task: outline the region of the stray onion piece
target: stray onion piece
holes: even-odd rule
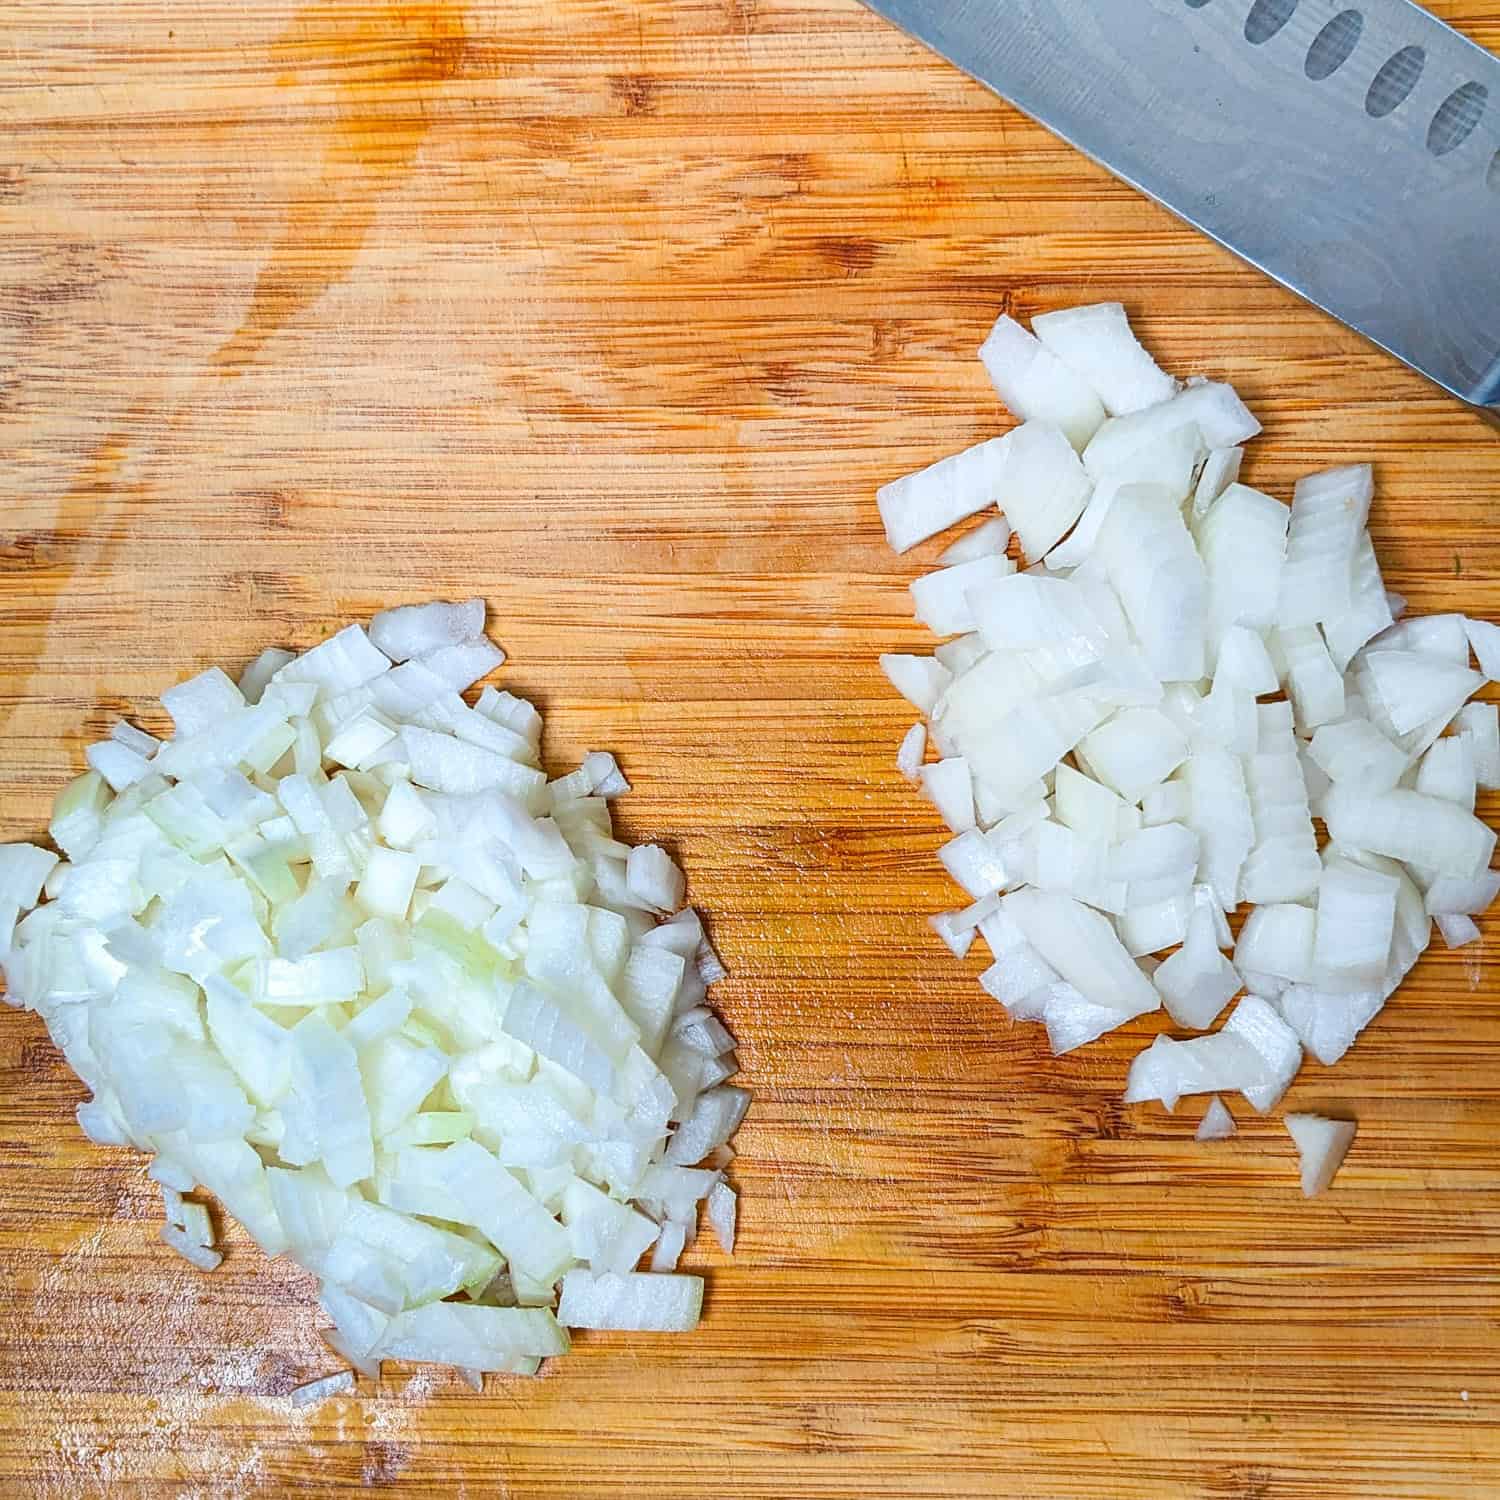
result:
[[[750,1096],[735,1086],[735,1040],[706,1004],[706,985],[725,975],[666,851],[615,840],[607,799],[630,790],[612,756],[597,752],[554,781],[541,769],[541,717],[529,702],[486,685],[473,707],[460,695],[505,659],[484,636],[484,601],[391,608],[301,654],[267,650],[236,680],[212,668],[162,695],[176,734],[163,742],[126,723],[86,753],[90,768],[58,797],[49,831],[62,856],[30,844],[0,845],[0,952],[10,1004],[36,1011],[92,1096],[77,1115],[92,1140],[149,1151],[164,1203],[163,1241],[204,1271],[220,1264],[207,1209],[184,1196],[200,1186],[215,1195],[268,1255],[288,1254],[319,1278],[329,1347],[358,1372],[377,1377],[384,1358],[452,1365],[472,1386],[490,1371],[527,1374],[570,1347],[567,1327],[685,1332],[698,1323],[703,1281],[675,1269],[704,1214],[725,1251],[733,1247],[736,1201],[724,1171]],[[348,1370],[292,1392],[303,1405],[352,1387]]]
[[[1276,1107],[1308,1053],[1326,1067],[1338,1062],[1429,945],[1434,918],[1450,948],[1472,942],[1500,883],[1490,866],[1496,834],[1474,815],[1476,788],[1500,788],[1500,724],[1495,703],[1467,701],[1500,671],[1500,626],[1454,614],[1412,620],[1384,586],[1367,525],[1375,485],[1369,465],[1339,467],[1298,481],[1290,504],[1239,482],[1243,445],[1261,426],[1227,384],[1169,378],[1136,339],[1119,304],[1046,313],[1029,330],[1002,316],[979,352],[995,386],[1022,425],[882,488],[877,501],[890,544],[902,553],[970,516],[992,512],[910,585],[917,618],[946,638],[931,655],[884,655],[884,673],[923,718],[902,740],[897,767],[934,805],[955,836],[938,853],[969,904],[929,919],[940,940],[960,958],[980,935],[993,958],[980,983],[1015,1019],[1040,1022],[1058,1054],[1164,1006],[1181,1037],[1161,1035],[1129,1067],[1126,1102],[1213,1095],[1198,1138],[1225,1139],[1236,1127],[1218,1094],[1239,1092],[1257,1112]],[[1354,1126],[1291,1115],[1309,1193],[1328,1185]],[[1236,941],[1225,916],[1250,905]]]

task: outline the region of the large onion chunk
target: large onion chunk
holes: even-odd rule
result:
[[[50,832],[65,857],[29,844],[0,845],[0,952],[8,1003],[37,1011],[93,1097],[77,1113],[91,1139],[146,1150],[164,1199],[163,1243],[204,1271],[222,1260],[205,1206],[183,1196],[201,1185],[272,1255],[286,1251],[319,1278],[329,1347],[358,1372],[378,1376],[383,1358],[448,1364],[481,1384],[483,1372],[527,1373],[568,1347],[567,1326],[683,1331],[697,1324],[703,1281],[675,1269],[702,1209],[726,1250],[733,1241],[736,1201],[722,1170],[749,1096],[726,1081],[737,1072],[735,1040],[705,1005],[705,986],[725,974],[665,849],[617,842],[606,798],[630,789],[612,756],[598,752],[550,783],[539,759],[541,718],[525,700],[486,687],[473,708],[458,695],[499,662],[478,600],[395,607],[300,654],[267,650],[235,681],[212,668],[162,695],[177,732],[167,742],[119,724],[56,803]],[[930,706],[952,675],[924,659],[891,674]],[[292,1392],[299,1405],[351,1388],[347,1370]],[[933,791],[961,819],[963,779],[951,773]],[[920,737],[906,754],[915,775],[923,752]]]
[[[1500,675],[1500,625],[1459,615],[1405,617],[1405,601],[1387,591],[1367,525],[1376,490],[1371,466],[1354,462],[1302,478],[1287,502],[1239,481],[1244,444],[1261,426],[1229,386],[1196,377],[1179,385],[1137,340],[1119,303],[998,320],[979,354],[1019,426],[880,491],[880,510],[892,542],[903,552],[959,519],[998,507],[911,586],[918,617],[947,638],[931,654],[882,657],[887,677],[927,721],[908,732],[897,761],[957,834],[938,853],[973,904],[931,918],[936,937],[962,959],[979,933],[991,954],[979,982],[1015,1020],[1040,1022],[1059,1054],[1165,1006],[1172,1026],[1201,1037],[1160,1036],[1130,1067],[1125,1099],[1174,1103],[1188,1093],[1239,1092],[1260,1112],[1276,1107],[1307,1053],[1331,1067],[1374,1020],[1431,940],[1434,920],[1449,948],[1478,940],[1477,917],[1500,895],[1494,833],[1475,813],[1477,790],[1500,788],[1500,709],[1469,698]],[[1354,1127],[1293,1114],[1310,1192],[1326,1185]],[[1221,1138],[1234,1124],[1215,1097],[1200,1138]],[[91,836],[89,792],[73,796],[80,838]],[[135,767],[108,756],[95,768],[129,776]],[[1235,941],[1225,915],[1250,906]]]

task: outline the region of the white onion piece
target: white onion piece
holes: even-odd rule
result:
[[[1500,872],[1486,870],[1472,880],[1439,875],[1425,891],[1425,910],[1434,916],[1451,915],[1475,915],[1486,911],[1500,893]]]
[[[688,1166],[700,1161],[733,1136],[748,1109],[749,1096],[744,1090],[728,1085],[718,1085],[699,1094],[692,1111],[680,1124],[668,1145],[665,1159],[669,1164]]]
[[[1297,730],[1304,735],[1310,734],[1320,725],[1334,721],[1345,713],[1345,685],[1326,648],[1321,632],[1315,626],[1280,629],[1273,634],[1273,648],[1280,660],[1288,693],[1294,706]]]
[[[1244,451],[1240,446],[1212,449],[1205,458],[1193,495],[1192,510],[1195,521],[1203,516],[1213,504],[1229,487],[1237,482],[1242,467]]]
[[[1305,1048],[1325,1066],[1332,1066],[1342,1058],[1360,1034],[1385,1005],[1384,983],[1380,987],[1369,990],[1323,990],[1307,985],[1290,985],[1280,996],[1279,1007],[1283,1018],[1297,1035]]]
[[[1260,431],[1260,425],[1228,385],[1208,382],[1188,388],[1171,400],[1128,415],[1108,419],[1094,436],[1083,454],[1086,469],[1097,479],[1121,467],[1135,451],[1158,443],[1189,426],[1197,427],[1203,449],[1230,447],[1245,442]]]
[[[69,783],[55,801],[48,831],[53,841],[68,859],[76,862],[90,852],[99,837],[104,812],[113,795],[104,780],[96,772],[88,772]]]
[[[1239,1001],[1222,1030],[1227,1034],[1236,1036],[1247,1044],[1261,1057],[1271,1076],[1268,1082],[1241,1088],[1242,1094],[1258,1112],[1265,1113],[1276,1105],[1289,1087],[1303,1059],[1300,1041],[1269,1001],[1250,993]]]
[[[962,755],[968,761],[976,783],[976,796],[986,791],[1003,811],[1023,806],[1034,784],[1056,766],[1057,762],[1106,716],[1107,707],[1084,687],[1045,688],[1040,673],[1025,658],[994,652],[949,687],[932,722],[932,728],[950,748],[945,753]]]
[[[1203,564],[1183,521],[1179,504],[1168,489],[1133,484],[1121,490],[1100,531],[1095,554],[1117,596],[1149,666],[1161,681],[1195,681],[1204,675],[1207,616],[1207,582]]]
[[[939,858],[950,876],[976,900],[1003,889],[1008,879],[1005,866],[999,855],[995,841],[985,834],[972,829],[950,841],[939,850]]]
[[[101,775],[113,790],[118,792],[140,781],[151,773],[149,758],[113,739],[86,747],[85,758],[91,769]]]
[[[1322,875],[1302,765],[1293,731],[1292,714],[1285,703],[1256,706],[1257,750],[1246,762],[1247,785],[1256,839],[1241,873],[1241,895],[1253,903],[1298,901],[1313,894]]]
[[[1027,659],[1045,672],[1048,659],[1040,654],[1042,648],[1056,648],[1069,641],[1065,668],[1077,667],[1093,661],[1110,645],[1104,625],[1091,610],[1089,597],[1078,585],[1066,580],[1026,573],[997,580],[991,588],[971,600],[979,636],[986,647],[994,651],[1031,653]]]
[[[1365,796],[1352,784],[1336,783],[1323,801],[1324,816],[1331,837],[1340,844],[1434,870],[1438,873],[1470,879],[1487,867],[1495,846],[1496,834],[1461,806],[1400,787]]]
[[[1307,1197],[1317,1196],[1328,1187],[1344,1159],[1356,1133],[1355,1122],[1330,1119],[1310,1114],[1287,1114],[1285,1123],[1299,1151],[1302,1193]]]
[[[1009,443],[1009,435],[983,442],[880,489],[877,499],[888,541],[895,551],[902,552],[997,501]]]
[[[694,960],[702,983],[707,987],[728,977],[729,971],[711,942],[705,937],[696,952]]]
[[[1465,946],[1480,940],[1481,934],[1477,925],[1470,916],[1462,914],[1439,914],[1435,920],[1447,948],[1451,950]]]
[[[564,1275],[557,1318],[567,1328],[673,1332],[689,1331],[698,1325],[704,1285],[700,1277],[674,1274],[654,1275],[638,1273],[596,1275],[577,1269]]]
[[[1198,908],[1189,919],[1184,946],[1165,960],[1151,977],[1168,1011],[1179,1025],[1199,1030],[1207,1028],[1241,987],[1240,976],[1218,949],[1212,918],[1206,909]]]
[[[395,662],[403,662],[443,647],[462,643],[478,637],[484,630],[485,606],[483,599],[474,598],[460,604],[431,603],[396,607],[379,612],[370,620],[369,635],[372,643]]]
[[[1343,673],[1359,650],[1369,641],[1390,626],[1397,617],[1385,588],[1372,542],[1367,531],[1361,533],[1351,563],[1348,609],[1322,622],[1322,629],[1329,653],[1338,671]]]
[[[1130,891],[1125,881],[1111,874],[1111,846],[1102,838],[1090,837],[1046,819],[1022,836],[1021,848],[1015,857],[1013,875],[1022,875],[1041,890],[1060,893],[1113,914],[1125,911]]]
[[[1193,908],[1191,898],[1178,893],[1157,900],[1129,907],[1117,916],[1116,925],[1127,951],[1133,958],[1140,959],[1176,945],[1184,940]]]
[[[1211,623],[1216,637],[1235,624],[1265,630],[1275,623],[1288,527],[1287,506],[1259,491],[1237,483],[1229,486],[1197,524],[1197,539],[1208,581]]]
[[[1291,903],[1258,905],[1249,913],[1236,942],[1234,963],[1242,976],[1269,975],[1292,982],[1310,981],[1314,977],[1313,960],[1317,913],[1311,908]]]
[[[318,1335],[337,1356],[369,1380],[381,1380],[381,1360],[371,1358],[371,1353],[390,1321],[384,1314],[331,1287],[324,1287],[323,1294],[324,1310],[335,1316],[329,1308],[329,1296],[337,1296],[353,1307],[358,1307],[375,1320],[374,1328],[353,1333],[342,1324],[333,1328],[320,1329]]]
[[[1320,726],[1312,737],[1309,750],[1312,759],[1331,781],[1351,783],[1367,791],[1383,791],[1395,786],[1406,769],[1407,759],[1401,750],[1366,718],[1354,718]]]
[[[737,1196],[728,1183],[720,1181],[710,1190],[706,1202],[706,1215],[717,1240],[726,1254],[733,1254],[736,1236],[737,1212]]]
[[[1473,744],[1468,737],[1461,734],[1439,738],[1429,747],[1418,768],[1414,789],[1421,794],[1452,802],[1470,812],[1474,810],[1476,800],[1477,774]]]
[[[1024,555],[1032,560],[1044,556],[1077,521],[1089,500],[1093,484],[1064,432],[1045,423],[1027,422],[1011,433],[1000,482],[999,504],[1019,540]]]
[[[654,845],[640,845],[632,848],[627,864],[627,887],[649,907],[664,914],[674,913],[681,907],[685,892],[685,877],[665,851]]]
[[[1144,484],[1166,489],[1181,502],[1187,502],[1192,494],[1204,455],[1200,434],[1196,426],[1190,424],[1168,434],[1160,443],[1134,449],[1108,470],[1107,475],[1099,480],[1095,492],[1115,490],[1129,484]]]
[[[191,1244],[201,1249],[211,1249],[214,1243],[212,1224],[207,1208],[202,1204],[189,1200],[179,1202],[177,1226],[183,1230]]]
[[[933,658],[898,654],[885,654],[880,659],[880,666],[893,687],[916,708],[923,713],[931,713],[940,697],[953,680],[953,673]]]
[[[1113,842],[1118,833],[1123,802],[1117,793],[1063,762],[1056,769],[1053,802],[1058,820],[1075,831]]]
[[[1107,1032],[1123,1025],[1128,1018],[1119,1010],[1091,1002],[1073,987],[1063,982],[1056,982],[1043,987],[1029,996],[1026,1005],[1008,1007],[1013,1018],[1040,1020],[1046,1029],[1050,1048],[1054,1055],[1061,1056],[1093,1041]]]
[[[1172,822],[1188,822],[1191,804],[1189,789],[1183,781],[1173,780],[1149,787],[1142,800],[1142,817],[1144,826],[1154,826]]]
[[[1439,717],[1446,723],[1484,682],[1483,675],[1462,664],[1447,661],[1424,652],[1380,648],[1364,651],[1362,661],[1387,716],[1398,733],[1406,734]]]
[[[1469,623],[1463,615],[1451,613],[1411,617],[1383,631],[1379,637],[1370,643],[1370,650],[1388,650],[1408,652],[1438,657],[1452,665],[1469,667],[1470,647]]]
[[[492,1307],[473,1303],[437,1302],[399,1313],[390,1323],[372,1353],[378,1357],[450,1364],[481,1371],[507,1371],[517,1358],[538,1358],[567,1353],[571,1344],[566,1331],[549,1309],[529,1307]]]
[[[1189,796],[1188,825],[1200,836],[1200,878],[1212,888],[1222,910],[1231,911],[1237,905],[1242,868],[1255,842],[1253,815],[1241,759],[1227,751],[1205,748],[1190,756],[1181,774]]]
[[[162,692],[160,702],[173,720],[177,737],[187,737],[211,730],[222,716],[245,708],[245,698],[236,685],[220,668],[213,667]]]
[[[295,658],[295,653],[279,648],[267,648],[249,663],[241,674],[237,684],[245,703],[253,705],[259,703],[266,686],[278,672]]]
[[[652,1252],[650,1270],[654,1273],[668,1273],[675,1270],[686,1243],[687,1233],[685,1226],[681,1221],[669,1219],[662,1225],[661,1232]]]
[[[161,1192],[162,1219],[180,1229],[185,1228],[186,1220],[182,1207],[182,1196],[184,1189],[176,1187],[170,1182],[164,1181],[158,1173],[148,1168],[146,1174],[152,1181],[157,1183]],[[191,1182],[185,1191],[192,1191]],[[211,1238],[204,1244],[212,1244]],[[156,1167],[154,1160],[151,1165]]]
[[[0,845],[0,907],[10,906],[24,911],[36,906],[44,883],[58,863],[58,855],[27,843]]]
[[[300,1408],[313,1405],[327,1398],[353,1390],[355,1385],[354,1375],[348,1370],[295,1387],[288,1395],[293,1407]]]
[[[1240,1091],[1273,1085],[1275,1077],[1266,1061],[1244,1040],[1225,1031],[1180,1042],[1161,1035],[1132,1061],[1123,1098],[1127,1104],[1157,1100],[1172,1111],[1181,1097],[1189,1094]]]
[[[390,671],[391,662],[373,645],[362,625],[351,624],[317,646],[295,658],[277,672],[271,682],[271,687],[286,683],[310,683],[316,688],[320,701],[356,688]]]
[[[983,557],[1004,554],[1012,532],[1004,518],[996,516],[986,520],[946,548],[937,560],[942,567],[973,561]]]
[[[1488,681],[1500,681],[1500,625],[1487,621],[1467,617],[1463,622],[1469,643],[1479,664],[1480,671]]]
[[[443,682],[448,690],[463,692],[505,661],[505,653],[486,639],[473,639],[464,642],[443,646],[422,655],[406,665],[420,665]]]
[[[1077,746],[1078,756],[1091,767],[1097,777],[1126,802],[1136,803],[1183,764],[1189,753],[1186,739],[1169,719],[1156,708],[1125,708],[1083,738]]]
[[[938,914],[929,918],[929,924],[956,958],[964,958],[972,945],[975,929],[971,927],[960,927],[957,921],[958,913],[950,911]]]
[[[972,561],[945,568],[915,580],[910,587],[917,619],[936,634],[949,635],[974,630],[976,623],[971,594],[983,595],[997,582],[1015,572],[1015,564],[1005,555],[984,555]]]
[[[1177,393],[1177,382],[1163,372],[1133,334],[1121,303],[1106,303],[1038,315],[1033,320],[1034,335],[1066,366],[1080,375],[1098,395],[1110,416],[1119,416],[1167,401]]]
[[[1385,969],[1394,931],[1398,882],[1393,878],[1335,857],[1326,860],[1319,888],[1313,956],[1316,974],[1334,977],[1339,984],[1359,988],[1378,981]]]
[[[926,748],[927,732],[925,725],[920,722],[911,726],[904,737],[898,750],[897,761],[898,772],[910,780],[916,780],[922,767]]]
[[[967,633],[939,643],[934,649],[933,656],[953,677],[961,676],[977,663],[988,651],[982,638],[976,631]],[[978,611],[975,601],[971,600],[971,605]]]
[[[1195,1140],[1202,1142],[1211,1142],[1232,1138],[1237,1132],[1237,1125],[1229,1111],[1218,1096],[1214,1095],[1210,1099],[1204,1115],[1195,1133]]]
[[[159,1232],[162,1244],[170,1246],[190,1265],[201,1271],[217,1271],[225,1258],[216,1250],[211,1250],[207,1246],[198,1244],[194,1237],[174,1224],[163,1224]]]
[[[1215,679],[1224,678],[1245,691],[1253,698],[1275,693],[1279,685],[1279,677],[1264,638],[1259,630],[1240,624],[1232,624],[1224,628],[1216,644]]]
[[[1160,997],[1125,950],[1108,919],[1080,903],[1059,895],[1024,888],[1002,898],[1002,911],[1017,924],[1027,940],[1064,981],[1074,986],[1091,1004],[1133,1016],[1159,1008]]]
[[[1457,731],[1470,740],[1474,758],[1476,777],[1479,786],[1491,790],[1500,788],[1500,708],[1494,703],[1468,703],[1453,720]]]
[[[1105,419],[1105,410],[1089,383],[1065,365],[1031,333],[1007,315],[1000,316],[978,353],[1002,401],[1023,421],[1047,422],[1064,431],[1073,447],[1081,451]]]
[[[1029,943],[1015,920],[1002,908],[979,924],[996,962],[980,977],[980,984],[1003,1005],[1015,1020],[1037,1020],[1047,1027],[1047,1038],[1057,1056],[1074,1050],[1123,1025],[1131,1016],[1106,1005],[1096,1005],[1064,981]]]
[[[1373,475],[1368,464],[1335,469],[1299,480],[1295,488],[1279,595],[1276,624],[1287,630],[1337,618],[1350,608],[1352,597],[1352,568],[1373,495]]]

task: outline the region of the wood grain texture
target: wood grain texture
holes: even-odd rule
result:
[[[1373,523],[1390,583],[1420,608],[1500,615],[1496,440],[1474,416],[1173,221],[848,0],[314,0],[302,5],[224,0],[0,0],[0,831],[34,836],[88,741],[189,671],[318,635],[388,602],[483,592],[510,660],[503,680],[543,702],[551,757],[615,748],[637,789],[620,807],[626,834],[674,846],[734,975],[720,991],[756,1101],[740,1141],[741,1253],[692,1252],[712,1278],[703,1329],[686,1340],[589,1336],[536,1382],[492,1380],[484,1398],[427,1371],[298,1414],[283,1393],[333,1366],[316,1338],[310,1279],[232,1237],[225,1267],[202,1279],[155,1242],[153,1194],[134,1158],[86,1146],[71,1119],[80,1092],[30,1015],[0,1020],[0,1492],[53,1497],[327,1495],[380,1487],[411,1495],[739,1500],[865,1500],[865,1496],[1273,1500],[1500,1494],[1495,1252],[1500,1223],[1500,985],[1461,956],[1433,952],[1335,1075],[1309,1064],[1291,1102],[1350,1107],[1362,1128],[1334,1192],[1304,1204],[1281,1123],[1244,1117],[1236,1142],[1195,1147],[1195,1117],[1120,1106],[1125,1063],[1155,1028],[1143,1020],[1078,1056],[1050,1059],[1036,1028],[1013,1028],[930,936],[921,915],[951,900],[932,856],[940,832],[891,764],[907,715],[879,678],[876,653],[918,642],[904,588],[937,543],[902,561],[885,550],[871,499],[875,485],[1003,425],[973,352],[994,314],[1119,296],[1168,367],[1232,379],[1266,420],[1247,477],[1281,494],[1307,469],[1372,456],[1381,482]],[[1483,44],[1500,47],[1500,7],[1454,0],[1435,7]]]

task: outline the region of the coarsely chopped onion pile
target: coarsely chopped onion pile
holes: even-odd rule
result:
[[[905,736],[897,758],[955,832],[940,858],[973,903],[932,919],[938,935],[960,957],[980,933],[995,958],[980,982],[1016,1019],[1040,1021],[1060,1054],[1163,1005],[1189,1040],[1160,1037],[1132,1063],[1124,1098],[1175,1104],[1182,1094],[1238,1091],[1260,1112],[1278,1103],[1308,1051],[1326,1066],[1338,1062],[1427,946],[1434,917],[1450,947],[1471,941],[1500,884],[1489,866],[1496,835],[1474,816],[1476,787],[1500,787],[1500,732],[1495,704],[1466,701],[1500,670],[1500,627],[1454,614],[1400,621],[1405,604],[1385,590],[1366,524],[1374,486],[1369,466],[1337,468],[1299,481],[1291,505],[1237,482],[1243,444],[1260,425],[1226,384],[1169,378],[1136,340],[1118,303],[1037,316],[1032,332],[1002,316],[980,352],[996,387],[1023,425],[883,488],[878,503],[890,542],[899,552],[994,504],[1003,512],[960,539],[911,588],[918,618],[946,639],[931,656],[885,655],[890,682],[926,717]],[[1324,1187],[1349,1141],[1297,1118],[1310,1190]],[[1224,915],[1244,902],[1252,906],[1236,942]],[[1215,1109],[1204,1138],[1228,1135],[1233,1123]],[[1006,555],[1012,527],[1027,568]]]
[[[725,1081],[737,1071],[733,1039],[704,1003],[706,984],[724,975],[667,853],[615,841],[606,799],[629,789],[611,755],[592,753],[575,772],[549,783],[540,763],[541,717],[528,702],[486,686],[473,708],[459,696],[505,658],[484,636],[483,601],[394,608],[302,654],[268,650],[236,682],[214,668],[163,694],[177,734],[164,743],[122,722],[57,801],[50,833],[66,858],[27,844],[0,846],[0,949],[11,1003],[37,1011],[93,1097],[77,1114],[93,1140],[151,1151],[167,1217],[161,1238],[205,1271],[219,1264],[206,1209],[182,1196],[202,1184],[271,1255],[288,1253],[320,1278],[330,1346],[359,1371],[377,1376],[382,1358],[450,1364],[477,1382],[480,1371],[534,1372],[541,1357],[567,1352],[569,1327],[677,1331],[697,1325],[703,1282],[674,1272],[705,1199],[714,1232],[731,1249],[736,1199],[723,1174],[749,1095]],[[348,1387],[339,1376],[300,1389],[299,1402]]]

